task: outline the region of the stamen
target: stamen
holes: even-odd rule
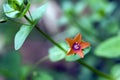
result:
[[[73,50],[80,50],[80,44],[77,42],[75,42],[72,47]]]

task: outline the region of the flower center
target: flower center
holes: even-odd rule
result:
[[[75,42],[72,47],[73,50],[80,50],[80,44],[77,42]]]

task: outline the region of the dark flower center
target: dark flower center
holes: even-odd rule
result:
[[[80,44],[77,42],[75,42],[72,47],[73,50],[80,50]]]

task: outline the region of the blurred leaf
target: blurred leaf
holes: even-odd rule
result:
[[[76,35],[78,32],[79,34],[79,29],[73,26],[69,26],[66,31],[67,36],[72,37]]]
[[[31,69],[31,67],[27,65],[23,65],[25,66],[22,66],[20,72],[20,76],[21,80],[25,80],[29,73]]]
[[[118,35],[117,37],[113,37],[109,39],[108,39],[100,44],[96,49],[95,51],[95,55],[108,58],[115,58],[120,57],[120,38]]]
[[[66,54],[63,52],[65,51],[63,51],[57,47],[55,46],[49,49],[49,57],[52,62],[56,62],[61,60],[65,58]],[[61,46],[65,49],[67,49],[68,48],[66,44],[64,43],[60,43]]]
[[[7,19],[5,16],[3,9],[3,5],[5,1],[3,0],[1,0],[0,3],[0,23],[5,22]]]
[[[69,13],[69,12],[73,12],[74,5],[73,4],[71,1],[67,1],[67,0],[63,2],[62,7],[64,11],[64,12]]]
[[[113,20],[109,22],[107,26],[106,24],[106,28],[107,32],[110,32],[108,33],[113,34],[118,33],[119,29],[119,22],[118,22],[114,20]]]
[[[61,25],[58,27],[63,27],[61,26],[67,24],[69,20],[68,19],[66,16],[64,16],[60,17],[60,19],[58,21],[58,25]]]
[[[101,77],[99,77],[98,80],[108,80],[108,79]]]
[[[111,77],[112,75],[115,79],[113,80],[120,80],[120,64],[116,64],[118,65],[114,65],[111,70]]]
[[[34,75],[32,80],[53,80],[52,76],[49,76],[51,75],[46,72],[42,72],[44,71],[40,72],[34,72]]]
[[[21,13],[17,10],[16,10],[13,8],[8,4],[4,4],[3,6],[4,12],[6,16],[12,18],[16,18],[18,15],[18,13]]]
[[[78,15],[80,15],[83,11],[87,5],[85,2],[81,1],[77,3],[76,2],[75,9],[75,13]]]
[[[66,61],[75,61],[81,58],[80,57],[80,56],[76,54],[74,55],[75,54],[67,56],[65,58]],[[90,51],[91,47],[89,47],[83,50],[84,56]]]
[[[17,4],[22,5],[24,2],[24,0],[13,0],[17,2]]]
[[[21,60],[20,54],[17,52],[10,52],[6,54],[5,55],[2,59],[2,63],[5,65],[6,65],[7,68],[11,68],[13,69],[17,68],[20,64]],[[4,65],[4,67],[5,67],[5,66]],[[10,67],[8,67],[8,66],[9,66]]]
[[[31,31],[33,27],[31,26],[26,25],[22,25],[20,29],[16,34],[15,37],[15,42],[14,40],[15,46],[15,50],[18,50],[23,44],[25,40]]]
[[[117,3],[111,2],[113,3],[109,3],[106,7],[106,9],[104,6],[106,13],[107,14],[111,14],[115,9],[117,5],[115,4]]]
[[[3,68],[0,68],[0,75],[7,76],[5,77],[10,77],[12,74],[9,72],[10,71]]]
[[[89,17],[84,17],[80,19],[79,22],[81,26],[80,25],[80,30],[81,28],[83,32],[84,31],[87,35],[90,34],[94,36],[98,34],[97,33],[94,28],[91,22],[88,18]]]
[[[88,4],[90,9],[92,10],[92,15],[90,16],[91,20],[96,21],[100,21],[104,19],[104,18],[110,16],[108,15],[112,15],[111,14],[115,8],[116,6],[116,4],[112,2],[110,3],[109,1],[105,0],[96,0],[98,1],[94,0],[85,0]],[[99,4],[98,5],[98,3],[99,3]]]
[[[19,75],[18,77],[21,63],[21,58],[19,54],[20,53],[14,52],[10,52],[8,53],[3,56],[2,57],[0,60],[1,65],[0,63],[0,70],[1,68],[0,73],[6,77],[7,78],[12,79],[10,80],[19,79],[19,77],[18,79]],[[1,71],[2,69],[2,73]]]

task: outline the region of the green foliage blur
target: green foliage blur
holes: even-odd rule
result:
[[[83,59],[86,63],[95,68],[114,77],[116,80],[120,80],[120,43],[120,9],[119,0],[47,0],[25,0],[26,2],[27,5],[23,5],[22,3],[24,0],[16,0],[19,2],[15,2],[14,1],[15,5],[9,0],[8,1],[12,6],[4,5],[7,1],[8,0],[0,0],[0,80],[107,80],[95,74],[90,71],[83,66],[74,61],[80,59],[79,55],[66,56],[63,51],[62,51],[54,45],[51,44],[48,40],[41,36],[37,30],[32,27],[38,22],[39,18],[41,19],[37,25],[47,34],[57,42],[64,48],[68,51],[69,47],[65,41],[66,37],[72,38],[78,33],[82,34],[83,40],[91,43],[91,47],[85,50],[84,49],[85,58]],[[29,8],[33,18],[35,21],[34,25],[30,25],[26,26],[26,22],[24,18],[22,18],[25,14],[29,14],[28,10]],[[47,55],[49,56],[49,60],[45,61],[41,63],[36,67],[34,71],[31,71],[34,67],[37,61]],[[49,5],[46,7],[42,7],[43,12],[39,7],[47,3]],[[35,11],[37,7],[40,10]],[[12,10],[12,12],[8,12]],[[26,8],[23,7],[26,6]],[[20,7],[20,9],[17,8]]]

